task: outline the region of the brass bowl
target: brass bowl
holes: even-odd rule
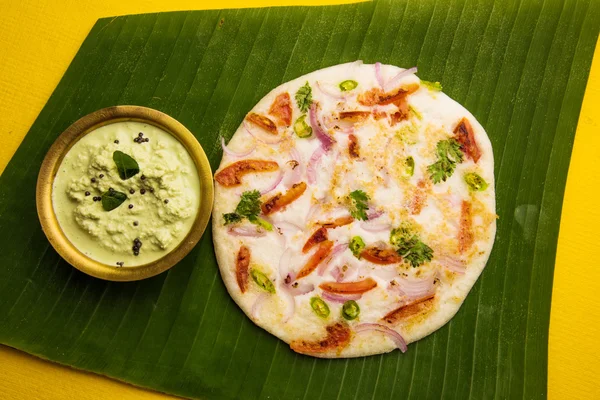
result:
[[[204,151],[192,133],[179,122],[167,115],[154,109],[138,106],[116,106],[99,110],[83,117],[75,122],[60,135],[50,148],[42,164],[37,181],[36,196],[37,211],[43,231],[54,248],[67,262],[84,273],[102,279],[113,281],[133,281],[152,277],[165,271],[172,267],[191,251],[200,239],[206,228],[212,211],[214,191],[211,167]],[[160,128],[175,137],[186,149],[194,161],[199,175],[200,187],[199,209],[195,221],[187,235],[176,248],[159,259],[143,265],[127,267],[117,267],[99,262],[88,257],[78,250],[67,238],[60,227],[53,208],[52,199],[53,182],[63,158],[74,144],[85,135],[98,128],[110,124],[125,121],[143,122]]]

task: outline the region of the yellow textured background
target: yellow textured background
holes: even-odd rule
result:
[[[600,242],[597,238],[597,228],[600,224],[600,117],[600,49],[595,55],[575,139],[562,215],[553,291],[549,351],[549,396],[551,400],[576,399],[600,399],[600,379],[596,376],[600,366],[600,299],[597,288],[600,281]],[[324,4],[323,0],[246,0],[197,1],[185,0],[104,0],[0,0],[0,173],[6,165],[59,81],[96,19],[106,16],[176,10],[301,4],[310,5]],[[140,389],[96,375],[75,370],[38,359],[0,345],[0,399],[65,399],[162,399],[171,397]],[[327,4],[351,1],[329,0]]]

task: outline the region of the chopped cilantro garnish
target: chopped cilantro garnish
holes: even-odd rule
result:
[[[453,174],[457,163],[463,162],[463,154],[460,148],[460,144],[454,139],[449,139],[447,140],[439,141],[436,147],[436,151],[438,160],[435,163],[428,166],[428,171],[433,182],[437,183],[444,181]]]
[[[370,199],[368,195],[364,191],[360,190],[355,190],[348,195],[348,199],[350,203],[349,209],[351,214],[353,218],[360,220],[367,220],[368,218],[366,212],[368,209],[367,203]]]
[[[261,195],[257,189],[252,191],[247,191],[243,192],[241,196],[240,201],[237,206],[235,212],[240,215],[249,219],[257,216],[261,211],[260,205],[261,205],[260,199]]]
[[[403,259],[410,263],[412,267],[417,267],[426,262],[430,261],[433,257],[433,251],[429,246],[422,242],[418,236],[412,232],[410,228],[406,226],[402,226],[391,231],[390,238],[390,243],[395,246],[398,254],[403,257]]]
[[[433,250],[426,244],[419,240],[413,246],[409,252],[403,255],[403,258],[409,262],[413,268],[417,267],[425,262],[430,261],[433,257]]]
[[[309,109],[312,103],[312,89],[307,80],[304,86],[300,87],[296,93],[295,97],[297,105],[301,112],[306,113]]]
[[[421,80],[421,84],[426,87],[430,90],[437,91],[442,91],[442,86],[440,82],[433,82]]]
[[[273,229],[272,225],[269,222],[257,217],[261,211],[261,204],[260,200],[261,194],[257,189],[252,191],[246,191],[242,193],[240,200],[235,210],[236,212],[223,214],[223,217],[225,221],[225,225],[241,221],[246,217],[250,222],[260,226],[269,231]]]
[[[236,213],[226,213],[222,215],[225,221],[225,225],[241,221],[243,218],[243,217]]]

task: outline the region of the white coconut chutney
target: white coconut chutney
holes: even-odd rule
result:
[[[61,229],[72,244],[85,255],[104,264],[119,267],[143,265],[159,259],[177,247],[191,229],[199,209],[200,185],[197,169],[191,156],[177,139],[160,128],[139,122],[118,122],[95,129],[76,142],[64,157],[54,179],[52,195],[53,207]],[[122,152],[134,159],[140,171],[123,180],[114,157],[115,152]],[[118,194],[115,208],[107,212],[107,197],[113,197]]]

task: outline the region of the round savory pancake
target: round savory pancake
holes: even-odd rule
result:
[[[250,111],[227,145],[223,142],[224,155],[216,175],[213,232],[218,266],[230,295],[252,321],[289,344],[294,351],[319,357],[354,357],[406,349],[406,345],[434,332],[453,317],[485,266],[495,239],[496,222],[492,146],[483,128],[467,110],[442,92],[440,84],[420,80],[413,69],[406,70],[390,65],[367,65],[357,61],[313,72],[274,88]]]

